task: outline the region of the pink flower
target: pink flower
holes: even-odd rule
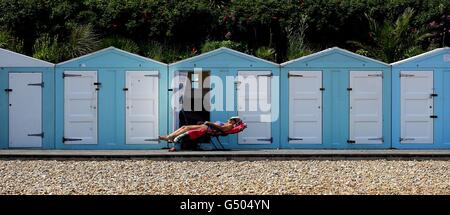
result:
[[[232,34],[229,30],[225,36],[225,38],[230,39],[232,35]]]
[[[439,25],[434,21],[430,23],[429,22],[429,26],[433,28],[437,27]]]

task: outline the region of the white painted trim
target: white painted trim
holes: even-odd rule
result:
[[[56,66],[62,66],[65,64],[72,62],[95,55],[99,54],[103,52],[110,51],[110,50],[119,52],[124,54],[133,56],[141,59],[144,60],[159,64],[163,66],[167,66],[167,64],[161,62],[148,58],[132,53],[116,48],[112,46],[111,47],[105,48],[88,54],[75,58],[69,60],[56,64]]]
[[[336,51],[345,53],[351,55],[359,57],[369,61],[381,64],[385,66],[389,66],[390,65],[386,63],[378,60],[361,55],[355,53],[338,47],[333,47],[305,56],[292,60],[288,61],[279,65],[283,66],[282,67],[286,66],[292,63],[305,60],[310,59],[324,55],[330,52]]]

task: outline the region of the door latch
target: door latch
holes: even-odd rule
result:
[[[438,118],[437,115],[431,115],[430,118]]]
[[[93,85],[96,86],[97,86],[95,90],[97,91],[101,88],[98,88],[102,85],[101,84],[100,82],[94,82]]]
[[[357,142],[354,140],[347,140],[348,145],[349,144],[353,144]]]
[[[293,137],[295,138],[291,137],[288,137],[288,141],[293,141],[298,140],[302,141],[304,139],[302,138],[297,138]]]
[[[8,93],[14,91],[11,89],[5,89],[4,91]]]
[[[352,91],[352,89],[353,88],[349,87],[348,86],[347,91]]]
[[[412,141],[416,139],[414,138],[401,138],[399,139],[400,143],[402,141]]]
[[[144,141],[153,141],[151,142],[155,141],[159,142],[160,140],[157,138],[153,138],[155,139],[144,139]]]

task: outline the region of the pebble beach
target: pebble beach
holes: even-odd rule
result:
[[[160,161],[140,159],[120,160],[96,159],[74,160],[32,160],[6,159],[0,161],[0,194],[145,194],[277,194],[445,194],[450,195],[450,161],[440,160],[336,160],[244,161]]]

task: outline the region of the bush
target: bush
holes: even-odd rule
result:
[[[261,47],[257,49],[255,55],[260,58],[275,62],[276,58],[276,54],[275,49],[267,47]]]
[[[111,46],[133,53],[138,54],[140,51],[140,49],[137,43],[130,39],[125,38],[116,36],[114,36],[102,40],[100,47],[101,48],[106,48]]]
[[[60,51],[60,47],[58,43],[58,37],[56,36],[52,38],[47,34],[44,34],[44,35],[37,39],[33,47],[33,57],[43,60],[55,63],[59,62],[61,58],[62,53]]]
[[[99,42],[98,35],[94,33],[93,27],[90,25],[75,25],[71,27],[70,34],[67,40],[68,41],[64,41],[64,45],[62,47],[62,56],[63,60],[74,58],[90,53],[98,49]]]
[[[0,29],[0,48],[2,48],[17,52],[22,52],[23,50],[23,41],[19,40],[19,39],[12,36],[11,32],[7,31],[1,31]]]
[[[184,48],[170,46],[170,45],[166,43],[150,42],[146,47],[145,56],[152,59],[162,62],[167,63],[171,63],[188,58],[193,56],[197,53],[195,49],[191,50]]]
[[[306,45],[305,37],[307,28],[309,27],[307,23],[308,17],[307,15],[302,15],[299,20],[298,23],[291,23],[291,24],[286,30],[288,34],[287,36],[288,42],[287,56],[288,60],[291,60],[296,59],[303,56],[311,54],[312,52]]]
[[[222,47],[226,47],[232,49],[243,52],[247,52],[246,45],[242,44],[244,43],[234,42],[229,40],[225,40],[223,41],[206,41],[203,45],[201,49],[202,54],[203,53],[211,51]]]

